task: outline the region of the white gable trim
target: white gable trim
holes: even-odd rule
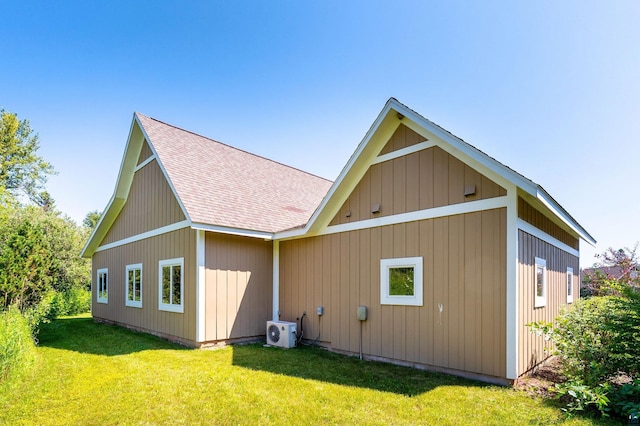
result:
[[[430,141],[426,141],[385,154],[379,156],[370,164],[372,165],[380,163],[411,154],[436,146],[436,143]]]
[[[507,197],[501,196],[487,199],[427,209],[363,220],[354,222],[331,226],[319,232],[317,235],[324,235],[351,231],[423,220],[468,213],[507,207]]]
[[[136,114],[134,115],[134,119],[138,125],[149,147],[152,152],[152,156],[156,158],[157,163],[161,170],[165,179],[169,185],[173,194],[179,205],[182,211],[185,218],[189,221],[191,220],[189,215],[170,178],[166,170],[151,141],[144,127]]]
[[[136,166],[136,167],[134,170],[134,172],[136,172],[141,169],[155,159],[156,159],[156,157],[155,155],[151,155],[151,156],[144,160],[143,162]]]
[[[178,222],[162,227],[139,234],[122,239],[114,242],[103,245],[95,249],[95,252],[98,252],[121,246],[146,239],[181,229],[186,228],[190,226],[190,222],[186,220]]]
[[[518,217],[517,224],[518,229],[531,235],[545,242],[576,257],[579,257],[579,251],[562,242],[525,221],[519,218]]]

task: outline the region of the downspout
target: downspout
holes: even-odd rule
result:
[[[272,315],[272,320],[275,321],[279,320],[279,241],[274,239],[273,244],[273,253],[272,257],[273,261],[273,284]]]

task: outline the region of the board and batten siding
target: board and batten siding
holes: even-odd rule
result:
[[[280,242],[280,306],[282,320],[294,321],[307,311],[304,338],[323,342],[333,349],[353,353],[359,352],[360,332],[362,326],[362,350],[365,355],[425,366],[497,377],[506,377],[506,208],[484,211]],[[423,256],[424,306],[393,306],[380,304],[380,259]],[[362,323],[355,317],[358,305],[368,306],[368,319]],[[325,307],[321,318],[315,314],[317,306]]]
[[[273,266],[272,257],[272,242],[259,239],[207,232],[205,236],[206,317],[205,328],[205,338],[207,342],[260,336],[265,334],[266,321],[271,319]]]
[[[379,154],[382,155],[408,147],[426,141],[426,138],[401,123],[390,138]]]
[[[331,222],[330,226],[397,214],[473,201],[506,195],[506,190],[477,171],[436,146],[413,153],[372,165],[362,178]],[[475,185],[475,194],[465,196],[465,187]],[[372,206],[377,203],[381,206],[379,213],[372,213]]]
[[[153,155],[153,153],[149,145],[145,140],[141,149],[141,151],[138,160],[137,165],[139,165]]]
[[[563,229],[529,204],[522,197],[518,197],[518,217],[542,231],[567,245],[575,250],[579,250],[579,239]]]
[[[95,319],[108,321],[172,339],[195,346],[196,331],[196,231],[186,228],[95,253],[92,259],[92,278],[93,282],[92,301],[92,314]],[[176,313],[158,310],[159,286],[159,260],[184,257],[184,313]],[[125,266],[138,263],[142,263],[142,308],[130,307],[125,306],[126,279]],[[97,269],[108,268],[108,304],[97,303],[96,296]]]
[[[115,221],[100,245],[114,242],[184,220],[185,216],[155,158],[135,173],[127,200]]]
[[[541,336],[531,332],[526,325],[532,322],[553,322],[557,316],[562,306],[567,304],[567,267],[572,268],[574,273],[573,286],[574,301],[579,295],[579,258],[519,229],[518,234],[518,273],[519,293],[518,354],[518,371],[520,376],[551,355],[544,349],[551,344]],[[535,257],[546,260],[547,280],[546,306],[535,308]]]

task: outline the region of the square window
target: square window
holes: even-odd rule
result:
[[[542,307],[546,306],[547,285],[546,268],[546,261],[547,260],[535,257],[535,298],[534,307]]]
[[[126,265],[126,275],[125,279],[126,283],[126,293],[125,306],[142,308],[142,264]]]
[[[381,304],[396,305],[423,306],[423,257],[411,257],[409,258],[381,259],[380,263],[381,267],[381,275],[380,279],[381,285]]]
[[[183,313],[184,307],[183,302],[184,280],[183,270],[184,258],[177,258],[175,259],[164,260],[159,262],[159,309],[172,312]]]
[[[572,303],[573,301],[573,269],[569,267],[567,269],[567,294],[566,292],[567,299],[567,303]]]
[[[107,304],[108,302],[108,268],[102,269],[97,269],[97,302]]]

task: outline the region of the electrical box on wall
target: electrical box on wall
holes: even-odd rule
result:
[[[357,319],[361,321],[363,321],[367,320],[367,307],[365,306],[358,306],[357,309]]]
[[[318,306],[317,309],[317,314],[318,316],[322,316],[324,313],[324,308],[322,306]]]

